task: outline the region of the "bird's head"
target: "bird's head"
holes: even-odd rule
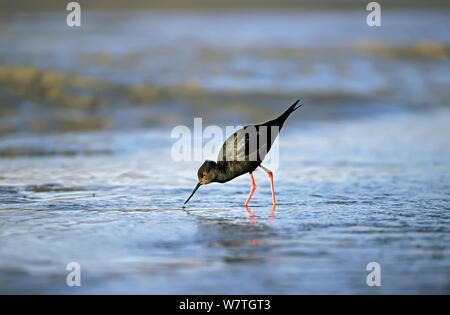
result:
[[[197,173],[198,178],[198,182],[202,185],[205,185],[215,181],[217,173],[217,166],[216,162],[208,160],[206,160],[200,167]]]
[[[206,160],[200,167],[197,173],[198,178],[198,182],[196,186],[191,194],[184,204],[186,204],[191,198],[197,190],[201,185],[205,185],[210,183],[216,181],[217,171],[217,166],[216,162],[208,160]]]

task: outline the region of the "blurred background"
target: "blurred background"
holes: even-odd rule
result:
[[[423,109],[447,105],[449,94],[449,36],[446,31],[448,2],[428,2],[419,8],[420,2],[383,2],[382,27],[369,27],[366,23],[366,1],[344,1],[337,4],[333,1],[280,1],[275,5],[269,1],[142,1],[80,1],[82,12],[82,27],[66,26],[66,3],[61,1],[23,2],[2,1],[0,66],[1,102],[1,135],[20,132],[42,133],[160,127],[186,123],[195,115],[210,118],[217,123],[257,121],[277,113],[298,96],[311,107],[300,116],[305,119],[344,119],[394,111]],[[14,154],[3,149],[2,154]]]
[[[66,23],[68,1],[0,1],[0,234],[0,293],[75,292],[64,284],[66,263],[79,261],[89,280],[80,293],[202,293],[450,293],[449,265],[450,83],[450,7],[447,1],[381,1],[381,27],[369,27],[366,23],[368,1],[309,1],[305,0],[259,1],[207,1],[81,0],[81,27],[69,27]],[[268,185],[265,175],[256,178],[261,191],[254,194],[256,213],[249,214],[237,206],[246,198],[250,185],[247,178],[198,192],[191,205],[194,215],[180,211],[180,205],[195,185],[198,162],[176,163],[170,159],[171,129],[178,124],[192,126],[194,117],[202,117],[204,126],[213,124],[221,126],[263,122],[277,115],[300,97],[304,105],[287,123],[280,140],[281,163],[277,181],[280,194],[279,216],[270,216]],[[365,265],[370,261],[379,261],[389,276],[376,292],[365,286]]]

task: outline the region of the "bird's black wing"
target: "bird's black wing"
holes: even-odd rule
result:
[[[258,156],[258,144],[257,139],[259,134],[256,126],[249,125],[238,130],[227,138],[227,139],[220,150],[217,160],[218,167],[223,169],[225,173],[230,175],[229,177],[223,179],[224,182],[236,177],[253,171],[260,165],[262,160]],[[256,138],[256,146],[254,142]]]
[[[281,131],[281,129],[284,123],[291,113],[301,107],[304,104],[296,105],[298,104],[300,100],[298,100],[293,104],[283,113],[278,117],[270,121],[268,121],[260,125],[271,126],[278,126]]]
[[[261,125],[249,125],[240,129],[227,138],[219,153],[217,161],[257,161],[261,162],[270,149],[279,132],[279,128],[276,126],[268,126],[263,124]]]
[[[227,138],[220,151],[217,160],[219,167],[230,168],[242,168],[242,172],[245,173],[253,170],[260,165],[271,148],[283,125],[288,116],[294,111],[302,105],[297,106],[299,99],[294,104],[289,107],[285,112],[275,119],[259,125],[249,125],[240,129]]]

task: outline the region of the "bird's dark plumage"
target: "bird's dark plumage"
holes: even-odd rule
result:
[[[275,119],[258,125],[249,125],[237,131],[226,140],[221,149],[218,156],[217,163],[219,170],[226,172],[227,176],[220,177],[219,182],[226,182],[236,177],[253,171],[261,164],[279,133],[289,115],[302,105],[297,106],[299,99],[294,104],[289,107],[285,112]],[[252,138],[254,142],[252,146]]]
[[[199,186],[213,182],[224,183],[244,174],[253,172],[261,164],[279,133],[284,123],[291,113],[303,105],[298,105],[299,99],[293,104],[286,111],[277,118],[258,125],[250,125],[242,128],[237,131],[228,138],[223,145],[220,151],[216,162],[207,160],[202,165],[198,171],[198,184],[189,198],[184,202],[186,204],[198,188]]]

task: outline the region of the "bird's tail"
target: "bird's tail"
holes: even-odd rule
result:
[[[281,126],[293,111],[294,111],[303,105],[301,102],[300,105],[296,105],[298,104],[300,100],[298,100],[293,104],[282,114],[277,118],[274,120],[277,121],[280,126]]]

